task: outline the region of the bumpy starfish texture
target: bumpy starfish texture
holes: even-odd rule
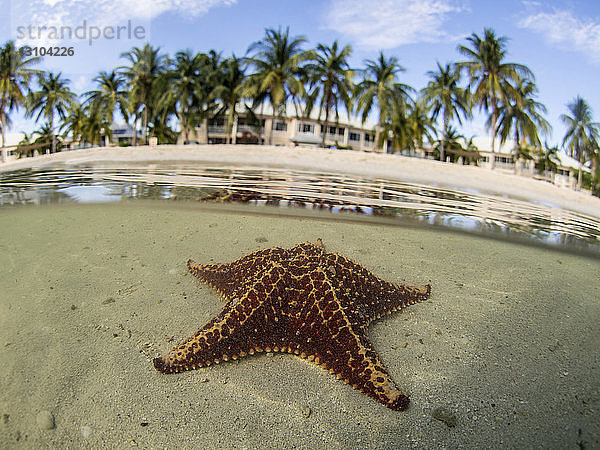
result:
[[[353,261],[338,254],[326,252],[319,238],[317,244],[303,243],[290,249],[276,248],[259,250],[228,264],[199,264],[189,259],[188,266],[190,272],[216,289],[228,301],[223,310],[192,337],[165,355],[154,359],[154,366],[161,373],[171,373],[198,368],[260,352],[287,352],[312,362],[328,370],[347,383],[393,410],[405,410],[410,400],[398,388],[384,367],[366,334],[368,324],[375,319],[412,304],[427,299],[430,293],[430,285],[415,287],[384,281]]]

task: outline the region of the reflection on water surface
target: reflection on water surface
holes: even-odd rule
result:
[[[219,202],[241,202],[250,204],[327,210],[397,218],[458,229],[528,238],[549,244],[589,250],[600,254],[600,219],[544,204],[539,204],[509,197],[401,182],[394,180],[285,169],[246,169],[210,166],[164,165],[160,167],[135,167],[131,168],[103,167],[75,167],[38,170],[19,170],[0,174],[0,205],[35,204],[66,202],[103,202],[124,199],[163,199],[196,200]]]

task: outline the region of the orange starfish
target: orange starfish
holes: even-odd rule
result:
[[[362,392],[393,410],[405,410],[410,400],[398,388],[384,367],[366,334],[368,324],[379,317],[428,298],[431,285],[415,287],[384,281],[356,263],[341,255],[326,252],[320,239],[315,244],[305,242],[290,249],[276,248],[259,250],[228,264],[200,264],[188,260],[189,271],[213,287],[228,301],[223,310],[192,337],[165,355],[154,359],[154,367],[163,374],[193,369],[259,352],[284,352],[291,353],[319,365]]]

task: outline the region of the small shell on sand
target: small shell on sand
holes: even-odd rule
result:
[[[55,428],[55,420],[54,416],[51,412],[46,410],[42,410],[37,414],[36,418],[36,422],[39,428],[43,430],[51,430]]]
[[[442,407],[437,407],[432,411],[432,415],[435,419],[445,423],[448,427],[452,427],[456,426],[457,420],[456,416],[453,412],[446,408]]]
[[[91,434],[92,431],[90,427],[88,426],[81,426],[80,428],[80,432],[83,439],[88,439]]]

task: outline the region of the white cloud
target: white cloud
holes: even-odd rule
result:
[[[535,12],[525,17],[518,22],[519,27],[533,31],[540,34],[550,43],[562,49],[571,50],[575,50],[585,54],[594,62],[600,63],[600,22],[589,19],[581,19],[577,17],[570,11],[556,9],[551,12]]]
[[[367,49],[390,49],[401,45],[422,42],[436,42],[446,39],[455,39],[442,29],[449,16],[467,10],[457,0],[373,0],[369,1],[355,0],[333,0],[327,19],[327,27],[345,35],[357,45]]]
[[[90,80],[88,76],[84,75],[80,75],[70,81],[72,81],[72,87],[75,92],[81,92],[86,88],[87,88],[90,83]]]
[[[10,9],[11,17],[11,32],[19,44],[57,45],[66,39],[55,39],[51,33],[51,27],[59,31],[63,27],[69,27],[73,30],[84,25],[89,36],[91,27],[97,27],[103,32],[106,27],[116,27],[131,22],[135,26],[142,26],[145,31],[145,36],[139,40],[149,41],[150,20],[166,12],[172,12],[180,14],[183,18],[193,18],[206,13],[212,8],[220,6],[229,6],[235,4],[238,0],[36,0],[30,1],[12,0]],[[103,35],[97,39],[105,39]]]

